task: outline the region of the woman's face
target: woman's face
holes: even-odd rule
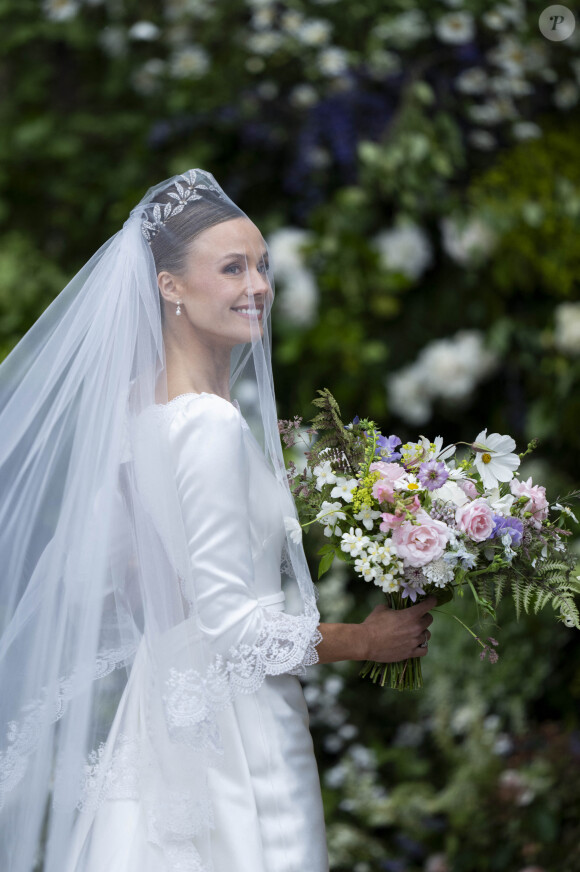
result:
[[[217,344],[231,346],[256,339],[263,334],[262,321],[272,302],[272,292],[268,276],[268,256],[265,242],[258,228],[245,216],[223,222],[205,230],[192,241],[183,274],[174,278],[181,305],[181,318],[185,315],[199,338],[213,346]]]

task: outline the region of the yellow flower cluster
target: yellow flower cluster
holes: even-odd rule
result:
[[[363,505],[371,508],[375,499],[372,494],[372,488],[374,484],[380,476],[379,472],[375,470],[362,478],[359,485],[353,492],[353,510],[355,514],[360,512]]]

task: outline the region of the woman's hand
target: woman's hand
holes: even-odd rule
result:
[[[324,638],[316,647],[320,662],[334,662],[342,660],[373,660],[379,662],[396,662],[412,657],[424,656],[428,651],[427,647],[419,647],[432,636],[428,628],[434,619],[429,613],[437,604],[437,597],[431,596],[418,604],[399,610],[390,609],[384,604],[377,605],[364,621],[358,624],[336,623],[321,623],[318,628]]]
[[[423,601],[407,608],[396,610],[388,608],[385,604],[378,604],[360,625],[366,638],[366,654],[364,659],[388,663],[426,655],[429,649],[424,645],[432,635],[428,629],[434,619],[428,612],[437,605],[437,597],[431,596]]]

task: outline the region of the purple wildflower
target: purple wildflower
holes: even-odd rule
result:
[[[353,419],[352,424],[355,425],[359,423],[360,419],[360,418],[357,414]]]
[[[417,478],[420,483],[431,491],[440,488],[446,481],[449,474],[443,462],[433,460],[424,462],[420,466]]]
[[[380,435],[377,440],[377,448],[375,454],[381,456],[385,461],[392,462],[401,458],[401,454],[395,450],[401,443],[401,439],[395,435],[387,437]]]
[[[402,591],[402,598],[408,597],[415,604],[418,594],[425,595],[425,591],[419,582],[402,581],[400,584],[400,588]]]
[[[493,538],[502,537],[506,532],[510,534],[512,546],[518,546],[522,543],[523,529],[523,523],[520,519],[510,517],[506,518],[496,514],[494,521],[494,527],[492,535]]]

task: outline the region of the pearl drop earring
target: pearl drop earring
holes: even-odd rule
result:
[[[181,301],[180,300],[177,302],[176,315],[180,315],[181,314],[181,310],[180,305]]]

